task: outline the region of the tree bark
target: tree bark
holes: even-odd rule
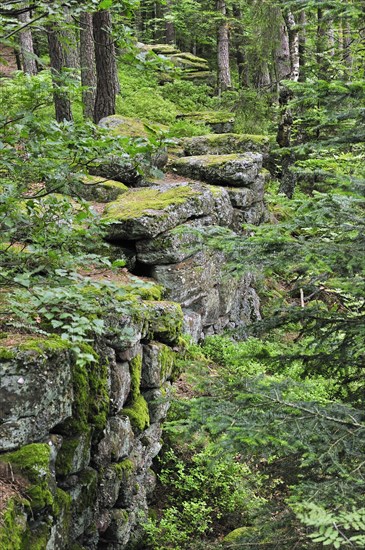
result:
[[[76,31],[74,27],[72,27],[73,23],[69,8],[65,7],[63,8],[65,19],[65,21],[69,26],[62,30],[63,45],[65,60],[65,66],[72,69],[79,69],[79,55]]]
[[[97,81],[96,74],[94,41],[93,30],[93,21],[92,14],[84,12],[80,16],[80,54],[81,76],[81,82],[84,89],[82,93],[83,99],[83,111],[85,119],[93,119],[94,115]]]
[[[218,29],[217,48],[218,74],[218,88],[220,94],[232,87],[230,70],[229,59],[229,33],[228,22],[226,17],[227,13],[225,0],[217,0],[216,5],[217,10],[221,15]]]
[[[38,73],[34,50],[32,33],[30,27],[28,27],[20,32],[19,35],[20,47],[23,70],[26,74],[33,76]],[[24,12],[18,16],[19,21],[23,24],[29,23],[31,19],[29,12]]]
[[[306,53],[306,14],[304,10],[302,10],[299,15],[299,61],[300,67],[299,80],[304,82],[305,55]]]
[[[65,120],[71,121],[72,119],[71,103],[63,83],[62,75],[62,71],[65,66],[65,57],[63,48],[59,36],[60,31],[54,23],[51,30],[50,26],[47,30],[47,34],[51,68],[54,94],[54,99],[56,119],[59,123]]]
[[[115,52],[115,48],[111,31],[111,18],[110,14],[106,9],[93,14],[93,29],[95,45],[95,55],[97,78],[97,85],[94,115],[94,119],[95,123],[99,122],[101,118],[111,115],[115,113],[115,106],[118,87],[118,81]]]
[[[235,18],[234,35],[234,42],[236,55],[236,59],[239,79],[239,87],[249,87],[250,83],[247,59],[246,58],[244,32],[244,27],[242,21],[242,11],[239,5],[233,4],[233,14]]]
[[[289,42],[288,29],[285,19],[280,26],[280,42],[276,51],[275,59],[276,75],[277,86],[279,86],[279,83],[283,80],[290,78],[290,53]]]
[[[277,138],[277,142],[281,148],[289,149],[291,145],[291,136],[293,124],[293,117],[290,105],[293,95],[292,91],[285,87],[281,87],[279,95],[279,104],[281,108],[281,117],[278,128]],[[299,35],[294,16],[291,11],[286,11],[284,17],[288,31],[290,59],[290,80],[297,82],[299,79],[300,62],[299,49]],[[295,157],[292,151],[288,150],[283,154],[281,167],[282,171],[280,187],[279,192],[284,193],[288,198],[292,198],[295,189],[296,181],[296,176],[291,169],[295,161]]]
[[[165,22],[165,33],[166,43],[169,44],[174,44],[175,42],[175,29],[173,21],[170,19],[166,19]],[[166,4],[165,9],[164,11],[166,16],[171,17],[172,12],[171,7],[171,0],[166,0]]]

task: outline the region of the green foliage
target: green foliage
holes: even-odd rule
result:
[[[321,543],[325,546],[332,546],[336,549],[343,547],[363,548],[365,543],[365,509],[361,508],[350,511],[346,510],[339,511],[335,513],[327,510],[313,503],[308,503],[294,507],[296,514],[303,524],[316,530],[308,536],[315,542]]]
[[[179,455],[173,449],[167,449],[160,460],[161,464],[159,479],[167,495],[165,507],[160,519],[150,519],[146,527],[150,545],[156,550],[164,550],[168,548],[196,548],[199,540],[204,539],[218,530],[218,525],[232,525],[250,516],[254,510],[260,506],[260,499],[257,499],[250,485],[255,481],[255,477],[246,465],[236,462],[231,458],[219,460],[212,445],[200,450],[192,446],[189,450],[178,449]]]

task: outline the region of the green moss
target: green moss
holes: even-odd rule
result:
[[[25,536],[22,541],[21,550],[45,550],[51,534],[51,528],[50,524],[46,523],[42,523],[37,525],[37,526],[34,530],[28,529]]]
[[[129,300],[129,296],[138,296],[145,300],[154,300],[158,301],[161,300],[164,290],[162,286],[153,283],[149,283],[143,282],[143,284],[134,284],[134,283],[124,286],[123,287],[129,295],[128,298]]]
[[[146,188],[130,191],[126,193],[119,199],[109,204],[106,209],[102,220],[107,223],[111,222],[128,220],[138,218],[148,214],[152,211],[162,211],[172,205],[183,204],[189,198],[193,196],[197,196],[198,192],[188,185],[171,188],[162,193],[160,189]]]
[[[54,501],[54,496],[50,488],[50,484],[52,481],[52,474],[50,470],[50,456],[51,450],[49,444],[38,444],[34,443],[23,447],[16,451],[4,454],[0,456],[0,461],[10,464],[13,470],[20,473],[29,480],[30,484],[26,491],[31,506],[34,511],[40,510],[48,506],[52,506]]]
[[[97,176],[87,175],[82,180],[85,185],[94,185],[98,184],[104,187],[117,189],[121,193],[128,191],[128,187],[124,184],[120,182],[113,180],[107,179]]]
[[[247,526],[239,528],[238,528],[231,532],[223,539],[223,543],[225,544],[234,546],[236,549],[236,544],[240,542],[241,539],[248,536],[252,536],[257,529],[253,527]]]
[[[15,498],[11,498],[7,503],[5,510],[2,512],[0,520],[0,548],[3,550],[19,550],[22,545],[23,536],[25,533],[27,527],[25,514],[21,505]]]
[[[151,302],[145,301],[144,305],[147,309],[146,314],[149,324],[149,332],[151,339],[155,337],[168,344],[175,343],[181,334],[183,321],[183,313],[179,304],[172,302],[163,301],[161,302]]]
[[[71,344],[57,336],[50,336],[46,339],[33,337],[27,337],[19,344],[12,344],[8,346],[4,345],[0,347],[0,360],[11,360],[16,358],[19,352],[24,352],[33,351],[41,355],[46,355],[58,351],[68,350],[71,348]]]
[[[135,431],[141,432],[149,426],[150,422],[148,406],[146,401],[140,394],[135,401],[131,405],[127,407],[122,410],[122,414],[128,416],[130,420],[132,427]]]
[[[132,400],[136,400],[140,394],[141,375],[142,371],[142,355],[138,355],[130,361],[131,386],[131,390]]]
[[[194,63],[203,64],[208,65],[208,61],[204,58],[199,57],[189,52],[181,52],[171,56],[172,59],[177,58],[181,59],[185,59]]]
[[[183,118],[197,121],[202,122],[208,124],[217,124],[221,123],[234,122],[234,117],[231,113],[220,111],[203,111],[197,112],[186,113],[182,115],[178,115],[179,118]]]
[[[72,373],[72,377],[74,396],[72,407],[72,417],[64,422],[58,432],[66,435],[83,433],[89,430],[91,424],[98,431],[104,429],[109,411],[110,398],[108,388],[108,365],[99,361],[99,357],[90,345],[86,344],[80,345],[82,353],[87,355],[93,357],[93,360],[86,364],[78,362],[73,366]]]
[[[127,458],[122,461],[118,463],[113,465],[113,467],[116,472],[119,479],[124,481],[130,477],[135,470],[135,464],[129,459]]]
[[[163,344],[161,344],[159,356],[159,359],[161,367],[161,379],[165,379],[168,376],[173,372],[175,361],[175,354],[171,348]]]
[[[59,517],[62,514],[69,514],[71,508],[72,498],[68,493],[57,487],[56,494],[54,500],[53,510],[55,517]]]

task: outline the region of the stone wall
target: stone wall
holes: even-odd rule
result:
[[[0,527],[0,547],[4,550],[54,550],[72,548],[118,550],[133,548],[140,536],[138,527],[147,511],[148,498],[155,486],[155,476],[150,467],[161,446],[161,425],[169,406],[169,393],[174,370],[176,348],[182,324],[182,309],[176,304],[160,301],[137,301],[137,314],[127,319],[110,315],[107,332],[92,347],[85,345],[84,354],[86,362],[77,362],[69,344],[55,336],[47,339],[17,335],[2,342],[0,353],[2,368],[1,393],[2,401],[1,418],[0,491],[5,506]]]
[[[169,171],[163,181],[151,182],[143,180],[133,167],[124,165],[120,159],[106,159],[93,178],[87,178],[80,192],[87,199],[106,204],[102,219],[106,232],[106,243],[96,243],[97,252],[113,259],[125,259],[132,274],[150,276],[164,288],[169,303],[154,293],[155,300],[132,296],[133,307],[122,314],[106,313],[104,334],[81,347],[77,361],[71,345],[55,336],[46,338],[13,334],[0,340],[1,383],[0,456],[0,492],[3,504],[0,543],[1,550],[121,550],[144,548],[141,527],[155,483],[151,465],[161,446],[162,422],[167,414],[175,361],[181,332],[188,333],[197,341],[208,335],[244,326],[261,317],[252,274],[239,271],[224,251],[211,246],[209,240],[220,227],[230,239],[243,238],[248,224],[259,224],[267,218],[263,194],[268,173],[262,168],[267,150],[267,140],[259,136],[238,136],[234,133],[185,139],[177,159],[170,162]],[[114,176],[117,181],[103,179]]]

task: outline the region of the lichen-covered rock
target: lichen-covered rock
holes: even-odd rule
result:
[[[233,187],[246,187],[253,183],[259,174],[262,167],[262,155],[258,153],[248,153],[243,154],[215,155],[194,156],[175,159],[171,164],[171,169],[183,176],[202,180],[212,184]]]
[[[116,415],[122,409],[126,401],[131,389],[131,376],[129,368],[129,364],[126,362],[121,363],[117,362],[113,362],[111,366],[111,388],[110,392],[111,402],[111,409]]]
[[[93,165],[88,168],[91,175],[100,177],[105,179],[118,181],[128,186],[139,186],[143,180],[143,178],[136,168],[135,164],[131,162],[129,156],[121,154],[120,156],[110,155],[105,158],[96,160]]]
[[[207,60],[194,55],[188,52],[183,52],[179,53],[173,54],[169,56],[170,60],[179,68],[185,71],[185,70],[190,72],[197,71],[209,71],[209,64]]]
[[[103,548],[107,550],[119,550],[125,547],[125,546],[129,540],[131,531],[131,515],[126,509],[112,509],[111,516],[110,525],[102,537]]]
[[[24,337],[21,344],[0,347],[1,375],[1,421],[0,428],[1,450],[10,450],[47,436],[50,430],[57,424],[63,421],[72,414],[73,389],[72,382],[72,370],[74,361],[68,343],[56,337],[46,339]]]
[[[193,185],[185,184],[170,184],[129,191],[119,198],[119,200],[109,204],[105,211],[102,220],[106,228],[109,239],[115,241],[136,240],[154,237],[173,228],[191,218],[207,215],[214,207],[215,198],[209,187],[202,185]]]
[[[121,182],[90,175],[84,178],[77,188],[77,192],[79,196],[88,201],[94,201],[102,203],[106,203],[117,199],[117,197],[127,191],[128,187]]]
[[[238,233],[242,232],[246,224],[257,225],[265,221],[267,216],[267,212],[265,204],[262,201],[252,204],[247,208],[243,210],[239,209],[234,209],[233,219],[231,224],[231,228]]]
[[[258,199],[255,193],[249,188],[228,188],[228,193],[232,204],[234,208],[239,209],[245,209],[251,206],[255,202],[257,202],[257,200],[262,200],[263,196],[263,190],[260,194],[260,198]]]
[[[74,437],[63,438],[62,445],[58,453],[56,461],[56,469],[57,475],[65,477],[79,472],[87,467],[90,463],[91,441],[91,430],[89,430],[84,433],[78,435]]]
[[[68,491],[71,497],[71,510],[72,518],[70,524],[69,531],[70,539],[75,540],[84,533],[89,526],[94,522],[97,511],[95,504],[97,497],[97,471],[88,467],[76,476],[71,476],[68,481],[69,486]]]
[[[150,420],[152,424],[162,422],[166,417],[168,411],[170,407],[171,393],[171,382],[166,382],[162,387],[150,390],[143,393],[143,395],[146,400],[148,404],[149,412],[150,416]]]
[[[200,314],[194,311],[185,308],[184,312],[183,333],[190,335],[194,342],[198,342],[202,339],[203,335],[203,325],[202,318]]]
[[[186,120],[200,124],[204,124],[210,127],[213,132],[217,134],[232,132],[233,130],[235,120],[234,116],[230,113],[225,112],[221,111],[202,111],[200,112],[194,112],[181,114],[177,115],[177,119],[181,119]]]
[[[180,303],[165,301],[144,301],[145,313],[148,320],[149,339],[155,339],[169,345],[175,345],[181,334],[183,319],[183,314]]]
[[[104,436],[98,444],[97,449],[93,456],[93,462],[99,466],[108,464],[112,461],[118,461],[125,457],[127,457],[131,450],[134,436],[129,418],[125,415],[123,416],[111,417],[108,422],[104,432]]]
[[[148,138],[149,135],[148,128],[140,119],[137,119],[115,114],[101,119],[98,123],[100,127],[111,130],[112,134],[121,136],[134,137],[143,137]]]
[[[269,153],[269,137],[264,135],[239,134],[229,133],[223,134],[210,134],[202,136],[197,136],[183,139],[182,144],[186,156],[211,155],[222,155],[238,153],[239,154],[247,152],[258,152],[264,155]]]
[[[159,388],[172,374],[175,360],[175,355],[171,348],[159,342],[153,342],[153,341],[148,344],[143,346],[143,360],[141,382],[141,389]]]
[[[184,71],[182,75],[182,80],[193,82],[195,85],[199,85],[214,86],[216,79],[214,73],[206,70],[204,71]]]
[[[211,249],[203,249],[193,256],[177,264],[171,265],[157,265],[153,267],[152,272],[153,277],[161,284],[165,287],[168,297],[173,300],[181,304],[183,308],[188,308],[193,304],[203,299],[212,287],[216,286],[220,279],[221,269],[225,262],[224,254]]]

